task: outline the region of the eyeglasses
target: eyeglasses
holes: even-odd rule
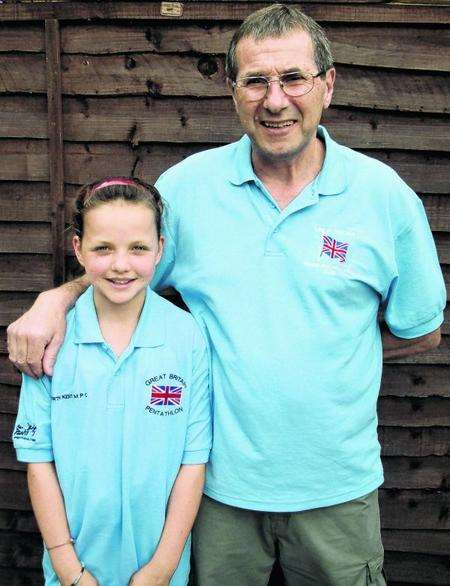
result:
[[[325,69],[315,74],[305,73],[298,71],[290,72],[276,76],[269,77],[263,76],[251,76],[242,78],[232,82],[233,87],[239,89],[245,98],[250,101],[256,101],[264,98],[267,94],[269,85],[274,82],[278,82],[285,94],[291,97],[298,97],[309,93],[313,88],[315,79],[325,73]]]

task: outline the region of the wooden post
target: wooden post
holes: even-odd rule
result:
[[[60,39],[59,22],[55,19],[47,19],[45,24],[47,91],[48,135],[49,139],[48,143],[50,190],[52,213],[53,272],[53,279],[56,286],[62,284],[65,278],[65,238],[64,231],[65,227],[63,145],[62,99],[61,80]]]

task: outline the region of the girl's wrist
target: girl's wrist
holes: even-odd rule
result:
[[[62,586],[69,586],[74,582],[81,572],[82,565],[78,558],[73,546],[67,546],[67,547],[55,549],[49,552],[50,557],[53,568]]]

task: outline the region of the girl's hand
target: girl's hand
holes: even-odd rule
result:
[[[168,586],[171,578],[171,573],[164,568],[150,562],[139,570],[133,574],[129,582],[129,586]]]
[[[79,582],[78,581],[78,586],[99,586],[99,583],[93,575],[86,569],[85,569]]]

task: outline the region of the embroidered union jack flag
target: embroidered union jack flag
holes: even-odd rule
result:
[[[169,386],[165,385],[161,386],[157,385],[152,385],[151,390],[151,396],[150,405],[180,405],[181,403],[182,391],[183,387],[179,386]]]
[[[349,244],[344,242],[340,242],[333,238],[327,235],[323,235],[323,241],[321,255],[325,254],[333,259],[335,258],[339,260],[339,262],[346,262],[346,255],[348,250]]]

